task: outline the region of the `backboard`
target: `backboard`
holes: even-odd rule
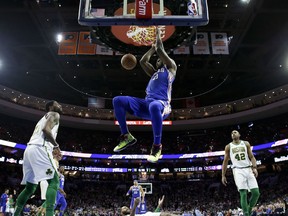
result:
[[[90,26],[108,26],[127,25],[148,26],[157,25],[192,26],[200,26],[208,24],[209,20],[207,0],[188,0],[181,3],[177,1],[163,0],[132,0],[134,1],[123,0],[123,3],[119,4],[119,0],[111,4],[108,9],[104,3],[99,4],[100,0],[80,0],[78,18],[79,25]],[[169,8],[169,2],[174,2],[179,9],[175,10],[170,14],[166,13]],[[156,11],[156,7],[160,8]],[[181,13],[177,13],[178,11],[182,11]]]
[[[153,192],[153,187],[152,183],[139,183],[139,185],[141,185],[146,195],[147,194],[152,194]]]

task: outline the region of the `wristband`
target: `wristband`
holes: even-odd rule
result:
[[[59,145],[54,145],[53,148],[59,148]]]

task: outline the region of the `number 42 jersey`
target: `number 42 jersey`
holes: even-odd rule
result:
[[[251,162],[248,155],[247,151],[247,147],[244,141],[242,139],[239,144],[232,143],[232,142],[228,145],[230,145],[230,157],[232,164],[232,168],[246,168],[250,166],[251,166]]]

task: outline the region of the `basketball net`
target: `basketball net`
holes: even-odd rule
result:
[[[127,36],[133,40],[133,42],[144,45],[148,46],[152,44],[154,42],[155,38],[155,26],[142,27],[136,26],[130,26],[128,33],[127,31]],[[150,19],[152,18],[153,10],[153,0],[135,0],[135,13],[136,19]]]
[[[157,27],[153,26],[144,27],[138,26],[130,26],[128,32],[126,33],[128,38],[131,38],[133,41],[134,42],[140,45],[142,45],[149,46],[153,44],[155,40],[155,32],[156,34],[155,28]]]
[[[128,31],[127,32],[127,37],[132,39],[134,43],[141,45],[149,46],[153,44],[155,41],[156,30],[156,26],[150,26],[144,27],[140,26],[136,26],[132,25],[134,26],[130,26]],[[153,14],[153,0],[135,0],[135,15],[137,19],[151,19]],[[162,39],[165,35],[165,26],[158,26],[160,27],[161,35]]]

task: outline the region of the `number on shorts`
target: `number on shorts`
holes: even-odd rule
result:
[[[245,154],[243,153],[239,153],[241,154],[236,154],[235,157],[235,159],[239,160],[237,161],[244,160],[245,160]]]

